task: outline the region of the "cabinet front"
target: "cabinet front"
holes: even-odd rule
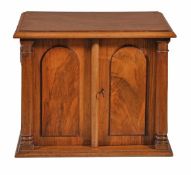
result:
[[[87,40],[37,40],[33,47],[33,70],[34,74],[33,79],[33,86],[34,94],[33,98],[34,116],[33,126],[34,134],[34,144],[39,145],[59,145],[63,146],[72,145],[91,145],[91,135],[93,123],[91,110],[95,108],[96,104],[91,103],[92,92],[91,91],[91,82],[96,81],[91,78],[92,67],[97,65],[92,65],[91,54],[91,41]],[[155,69],[155,47],[153,40],[129,39],[99,39],[98,75],[99,87],[96,99],[98,106],[98,112],[96,117],[98,118],[98,146],[121,145],[128,145],[153,144],[154,128],[154,91]]]
[[[35,110],[34,119],[34,144],[39,145],[90,145],[90,99],[88,98],[90,95],[90,54],[88,41],[84,40],[37,40],[34,45],[33,70],[34,68],[34,106]]]

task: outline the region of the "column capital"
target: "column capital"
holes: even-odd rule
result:
[[[20,60],[22,64],[23,59],[26,58],[30,58],[31,53],[32,55],[34,42],[33,40],[20,40],[20,52],[21,56],[20,54]]]

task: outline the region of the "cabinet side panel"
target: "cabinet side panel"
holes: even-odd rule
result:
[[[41,64],[41,112],[42,110],[41,119],[41,132],[42,136],[75,136],[79,135],[79,61],[77,56],[73,50],[63,47],[55,47],[47,51],[42,59]]]
[[[146,87],[146,58],[141,50],[134,47],[122,47],[116,52],[114,54],[111,59],[110,66],[110,102],[109,135],[145,135],[145,121]]]

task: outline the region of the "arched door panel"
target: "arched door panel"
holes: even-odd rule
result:
[[[124,47],[120,49],[112,56],[110,66],[110,113],[109,111],[110,117],[110,135],[140,135],[144,134],[145,122],[145,115],[146,81],[146,60],[141,50],[133,47]]]
[[[41,73],[42,93],[42,136],[74,136],[78,135],[79,131],[79,63],[77,55],[71,50],[67,48],[61,47],[56,47],[49,50],[42,59],[41,67],[42,75]]]
[[[33,123],[34,131],[34,143],[37,145],[61,146],[76,145],[90,145],[90,115],[91,110],[90,107],[90,74],[90,64],[89,44],[87,40],[77,40],[69,39],[67,40],[40,40],[35,43],[34,50],[33,68],[34,70],[34,102],[35,100],[33,113],[34,117]]]
[[[154,58],[150,49],[150,42],[145,42],[142,40],[136,41],[132,39],[125,39],[121,40],[113,39],[108,40],[101,40],[100,45],[100,60],[99,65],[100,85],[100,89],[104,89],[104,97],[103,95],[99,97],[99,145],[105,146],[122,145],[133,145],[148,144],[152,143],[153,131],[152,125],[153,121],[153,113],[148,113],[149,108],[153,112],[153,106],[147,106],[152,100],[152,96],[147,96],[148,90],[153,93],[152,86],[148,89],[148,83],[152,85],[154,81],[154,77],[149,77],[147,72],[152,70],[153,62],[152,64],[153,58]],[[148,62],[148,56],[151,61],[151,62]]]

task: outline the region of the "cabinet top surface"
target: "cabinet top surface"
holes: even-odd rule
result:
[[[21,16],[18,26],[14,35],[15,38],[142,38],[166,38],[177,37],[173,31],[168,23],[164,17],[160,12],[24,12]]]

